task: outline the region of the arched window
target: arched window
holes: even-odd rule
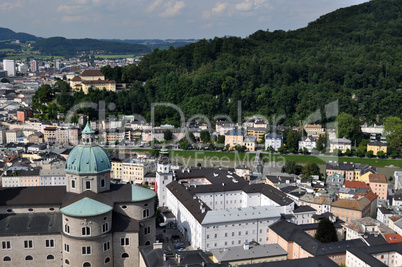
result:
[[[83,265],[83,267],[91,267],[91,264],[89,262],[85,262]]]
[[[52,255],[48,255],[46,259],[49,260],[53,260],[54,258],[54,256]]]
[[[150,245],[150,241],[146,241],[145,244],[146,245]]]
[[[106,258],[104,263],[106,264],[106,263],[110,262],[110,258],[108,257]]]
[[[122,258],[129,258],[129,255],[127,253],[123,253],[122,256]]]
[[[3,261],[11,261],[11,258],[9,256],[5,256],[3,259]]]
[[[25,260],[33,260],[33,257],[29,255],[27,256],[26,256]]]

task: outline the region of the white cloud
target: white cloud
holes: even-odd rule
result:
[[[162,17],[172,17],[178,14],[179,14],[180,10],[184,8],[185,7],[185,3],[181,1],[170,1],[164,5],[165,11],[160,14],[159,16]]]
[[[80,6],[63,5],[61,5],[57,8],[57,12],[68,14],[77,14],[78,11],[82,11],[82,7]]]
[[[248,11],[254,9],[258,9],[264,7],[269,7],[265,0],[246,0],[245,2],[239,3],[235,5],[235,9],[241,11]]]
[[[162,5],[163,1],[164,0],[155,0],[146,10],[149,12],[151,12],[157,8],[157,7]]]
[[[220,3],[222,2],[218,2],[218,4],[217,2],[214,8],[212,8],[212,12],[215,13],[221,14],[222,13],[228,8],[228,3],[226,2]]]
[[[3,11],[10,11],[14,9],[20,8],[24,7],[23,6],[20,0],[16,1],[12,1],[1,3],[0,4],[0,9],[3,9]]]

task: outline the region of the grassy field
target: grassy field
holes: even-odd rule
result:
[[[136,56],[132,55],[95,55],[95,58],[99,59],[97,58],[113,59],[129,58],[133,58]]]
[[[350,162],[366,164],[376,167],[382,167],[393,166],[398,168],[402,168],[402,160],[390,159],[365,158],[347,157],[340,157],[338,158],[330,156],[299,155],[287,155],[263,153],[261,155],[265,162],[276,161],[286,161],[291,160],[301,164],[304,164],[309,162],[319,164],[324,164],[329,161]],[[251,160],[255,157],[255,153],[245,153],[223,152],[201,151],[184,151],[170,150],[170,158],[188,158],[210,160],[244,161]],[[149,149],[133,149],[130,151],[138,151],[155,153],[155,150]]]

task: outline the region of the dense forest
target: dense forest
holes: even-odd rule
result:
[[[47,55],[57,55],[61,56],[68,57],[74,56],[83,51],[87,52],[92,51],[100,52],[106,54],[135,54],[148,53],[151,51],[150,48],[144,45],[136,44],[131,44],[119,42],[102,41],[94,39],[67,39],[63,37],[53,37],[51,38],[43,39],[36,42],[35,49],[39,50],[42,54]]]
[[[384,118],[391,115],[400,116],[402,110],[402,2],[398,0],[373,0],[363,4],[341,9],[323,16],[301,29],[287,32],[279,30],[273,32],[260,30],[243,39],[237,37],[206,39],[176,49],[172,47],[167,50],[156,50],[145,57],[138,66],[117,67],[115,68],[105,67],[101,70],[107,78],[126,83],[143,82],[144,86],[135,86],[129,110],[134,110],[138,113],[149,114],[150,103],[164,101],[178,104],[186,114],[204,114],[210,117],[220,114],[229,114],[235,121],[237,100],[241,100],[243,109],[248,114],[261,114],[267,116],[275,114],[287,114],[286,124],[293,124],[300,120],[304,120],[311,113],[334,100],[339,100],[339,112],[345,112],[358,117],[362,122],[381,123]],[[163,110],[168,121],[178,119],[174,111]]]

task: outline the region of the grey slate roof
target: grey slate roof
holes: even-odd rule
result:
[[[336,254],[341,253],[345,253],[347,248],[366,246],[366,245],[363,241],[359,239],[329,243],[322,243],[312,237],[308,234],[304,232],[300,226],[293,224],[283,220],[280,220],[271,225],[269,228],[280,236],[287,241],[291,241],[295,242],[299,245],[305,250],[315,256],[324,255]]]
[[[288,254],[286,250],[285,250],[278,244],[270,244],[268,245],[264,245],[250,246],[248,250],[245,250],[243,246],[229,247],[230,248],[211,249],[210,251],[216,258],[220,263],[231,261],[255,259],[262,258],[279,256],[283,256]]]
[[[62,225],[61,220],[62,216],[61,213],[55,212],[51,212],[47,213],[35,213],[13,214],[0,214],[0,236],[10,236],[14,235],[18,236],[23,235],[54,234],[60,234]]]
[[[348,251],[361,260],[365,263],[372,267],[383,267],[387,266],[387,265],[383,263],[365,251],[361,249],[356,247],[357,248],[349,248]]]
[[[283,261],[267,262],[253,264],[241,265],[239,266],[258,267],[304,267],[309,266],[314,267],[312,266],[319,267],[338,267],[340,266],[326,256],[315,256],[317,257],[312,257],[300,259],[287,260]]]

